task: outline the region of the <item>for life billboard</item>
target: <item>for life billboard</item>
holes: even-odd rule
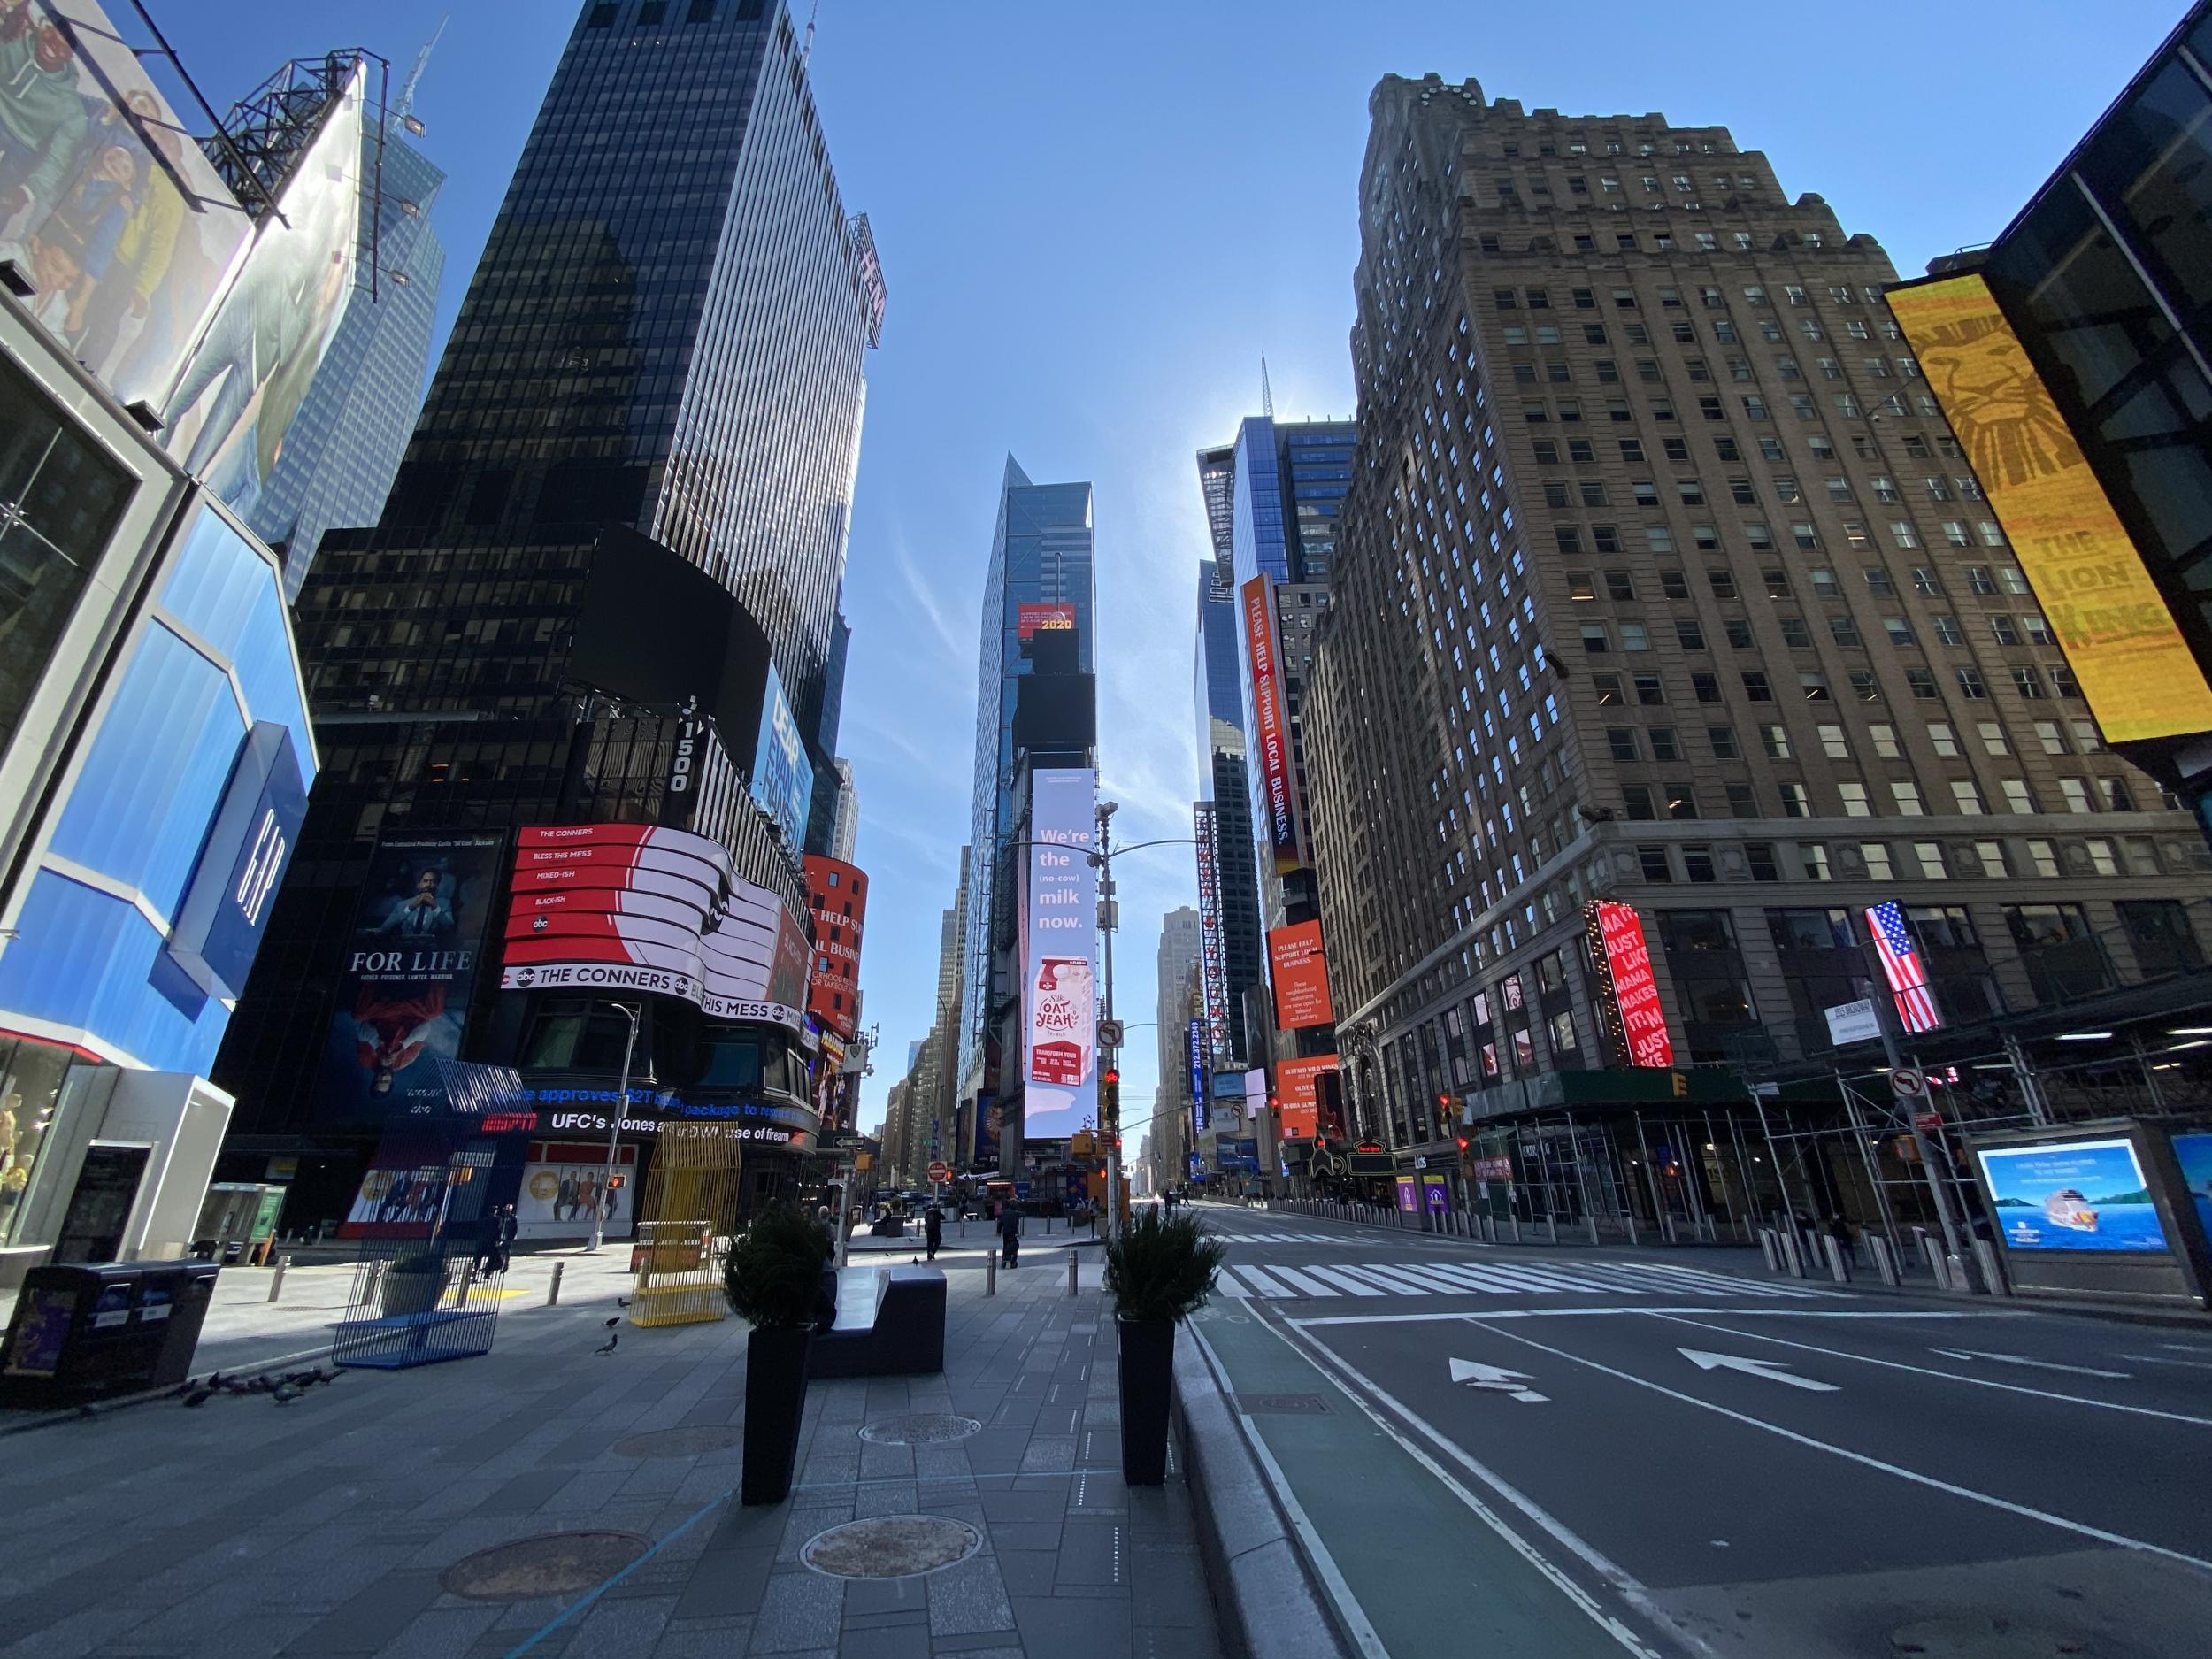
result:
[[[773,1023],[803,1032],[809,960],[804,935],[775,895],[735,875],[720,843],[690,832],[634,823],[524,828],[520,833],[504,944],[501,988],[644,992],[681,997],[715,1018]]]
[[[0,255],[27,273],[35,291],[27,302],[37,319],[123,402],[162,405],[204,321],[237,265],[253,225],[95,0],[0,0]]]
[[[1096,775],[1093,769],[1042,769],[1033,773],[1024,932],[1025,1093],[1021,1127],[1025,1141],[1066,1138],[1096,1121],[1096,872],[1089,861],[1095,842]]]
[[[188,355],[177,385],[163,403],[164,445],[221,499],[242,515],[250,511],[272,471],[355,292],[362,205],[366,62],[362,61],[324,114],[320,127],[278,187],[275,211],[264,215],[236,276]]]
[[[1958,437],[2108,743],[2201,732],[2212,727],[2212,688],[2149,571],[1986,282],[1977,273],[1909,285],[1890,292],[1888,302]]]
[[[1268,833],[1278,875],[1286,873],[1302,864],[1294,760],[1281,671],[1274,601],[1270,579],[1263,572],[1244,584],[1240,591],[1248,649],[1260,780],[1263,786]]]
[[[1594,966],[1600,979],[1601,1000],[1614,1037],[1630,1066],[1664,1068],[1673,1064],[1671,1045],[1640,919],[1633,906],[1610,901],[1592,901],[1586,908],[1586,930]]]
[[[437,1061],[457,1059],[478,972],[480,948],[499,874],[503,834],[409,835],[382,841],[373,852],[337,979],[337,996],[326,1056],[324,1101],[328,1117],[350,1123],[373,1118],[442,1116],[448,1092]]]
[[[1286,1031],[1333,1025],[1333,1018],[1320,923],[1316,920],[1270,930],[1269,951],[1278,1029]]]

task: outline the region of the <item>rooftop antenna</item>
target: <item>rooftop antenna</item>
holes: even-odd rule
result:
[[[431,40],[420,50],[393,110],[403,128],[412,135],[421,135],[426,128],[413,114],[413,104],[418,87],[432,52],[449,22],[449,14],[442,19]]]
[[[1267,418],[1272,419],[1273,414],[1271,395],[1265,357],[1263,352],[1261,359],[1263,413]]]
[[[810,11],[810,18],[805,31],[800,63],[801,69],[805,68],[809,61],[816,31],[816,21],[818,15],[819,0],[813,0]]]

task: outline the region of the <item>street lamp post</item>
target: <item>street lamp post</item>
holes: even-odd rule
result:
[[[1114,1019],[1113,938],[1118,914],[1110,858],[1110,821],[1118,806],[1114,801],[1102,801],[1097,807],[1098,849],[1095,857],[1101,870],[1103,933],[1103,1018],[1110,1023]],[[1109,1238],[1118,1235],[1120,1219],[1120,1125],[1117,1087],[1113,1124],[1101,1125],[1107,1132],[1106,1171]],[[1116,1049],[1116,1066],[1118,1061],[1118,1044]]]
[[[608,999],[603,1003],[625,1014],[630,1021],[616,1103],[611,1113],[605,1167],[587,1252],[597,1252],[603,1242],[604,1225],[613,1188],[619,1132],[627,1104],[627,1087],[640,1021],[640,1011],[632,1006]]]

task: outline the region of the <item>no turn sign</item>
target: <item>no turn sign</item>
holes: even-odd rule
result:
[[[1902,1100],[1914,1101],[1925,1099],[1928,1088],[1926,1078],[1921,1071],[1909,1068],[1893,1069],[1889,1074],[1890,1085],[1894,1094]]]

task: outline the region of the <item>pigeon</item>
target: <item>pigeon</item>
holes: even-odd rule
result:
[[[612,1331],[620,1324],[619,1316],[605,1319],[603,1328]]]
[[[298,1390],[284,1386],[279,1386],[272,1391],[272,1397],[278,1406],[288,1405],[302,1396]]]
[[[208,1387],[203,1386],[192,1390],[185,1394],[182,1402],[187,1408],[196,1408],[202,1406],[211,1397],[214,1391]]]
[[[618,1296],[617,1297],[618,1307],[626,1308],[631,1305],[631,1299]]]
[[[611,1355],[616,1348],[618,1342],[618,1333],[611,1333],[606,1342],[594,1351],[598,1355]]]

